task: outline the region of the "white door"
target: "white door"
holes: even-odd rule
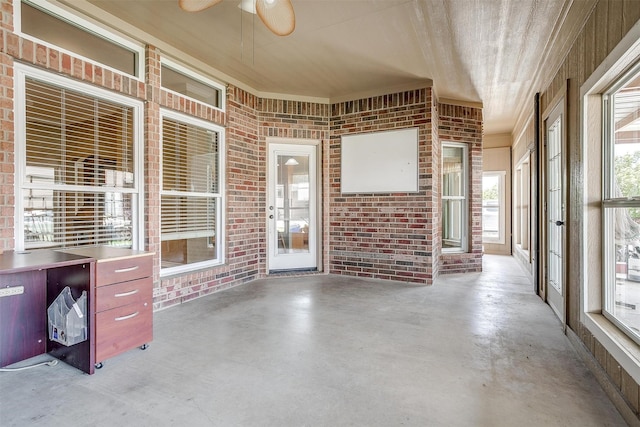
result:
[[[317,268],[317,178],[316,156],[317,146],[312,145],[282,144],[270,143],[269,150],[267,225],[268,231],[268,271],[291,270],[312,270]]]
[[[562,112],[560,106],[556,107],[545,123],[547,143],[547,189],[546,193],[547,205],[547,228],[546,232],[547,240],[547,281],[546,285],[547,299],[549,304],[563,323],[566,324],[565,301],[564,265],[565,219],[565,203],[563,146]]]

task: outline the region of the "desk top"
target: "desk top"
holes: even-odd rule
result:
[[[62,266],[79,264],[91,262],[95,262],[94,258],[47,249],[39,249],[37,250],[30,250],[22,252],[6,251],[0,255],[0,274],[7,274],[25,271],[29,271]]]
[[[141,256],[153,256],[155,253],[131,249],[105,246],[89,246],[87,247],[83,247],[59,249],[61,251],[65,253],[92,258],[96,259],[96,262],[107,261],[112,261],[120,259],[124,259]]]

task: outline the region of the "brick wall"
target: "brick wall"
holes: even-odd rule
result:
[[[259,100],[256,96],[230,85],[227,90],[226,181],[226,262],[228,266],[231,283],[248,281],[264,276],[265,237],[266,233],[264,216],[265,194],[265,146],[259,143],[259,120],[257,110]]]
[[[407,281],[429,285],[433,278],[432,240],[433,222],[431,192],[433,171],[431,119],[432,88],[427,88],[334,104],[331,113],[331,128],[329,162],[329,273]],[[419,140],[419,192],[414,194],[409,193],[387,194],[340,194],[341,137],[346,135],[399,129],[403,128],[418,128]]]
[[[14,190],[14,133],[13,112],[14,108],[13,89],[14,85],[13,72],[13,57],[7,53],[7,40],[13,29],[13,10],[11,2],[1,2],[2,19],[0,24],[0,135],[0,252],[14,247],[14,208],[15,203]]]
[[[252,217],[262,227],[261,211],[256,207],[263,202],[240,202],[239,199],[247,199],[252,191],[255,197],[261,197],[262,189],[245,185],[257,181],[251,174],[264,159],[252,153],[257,139],[257,120],[246,100],[254,95],[230,91],[227,114],[162,89],[160,85],[160,55],[151,45],[146,48],[145,82],[141,82],[123,74],[100,67],[52,48],[19,37],[12,32],[12,2],[3,1],[2,6],[2,25],[0,29],[0,64],[2,73],[0,82],[2,113],[0,128],[2,135],[2,154],[0,158],[0,196],[4,202],[0,214],[0,223],[3,227],[0,237],[0,249],[14,249],[14,180],[13,59],[75,79],[146,101],[144,113],[145,199],[145,249],[156,253],[154,263],[154,308],[159,309],[173,305],[257,278],[260,273],[258,255],[262,244],[259,236],[264,235],[264,229],[245,227]],[[231,125],[227,132],[227,170],[242,169],[241,180],[235,179],[232,172],[228,175],[228,225],[227,264],[208,270],[160,280],[160,147],[160,108],[171,109],[225,126],[229,115]],[[234,96],[243,97],[238,104]],[[247,128],[253,135],[246,136]]]
[[[314,141],[320,141],[320,158],[323,158],[329,138],[329,105],[320,103],[287,100],[269,99],[260,99],[259,104],[260,131],[259,143],[265,151],[270,138],[296,139]],[[321,200],[320,207],[322,229],[318,230],[318,238],[322,243],[323,252],[318,270],[327,272],[327,246],[326,237],[328,230],[327,202],[328,198],[322,189],[327,188],[324,182],[320,181]],[[328,175],[328,163],[323,159],[320,170],[322,180]],[[262,251],[264,255],[262,265],[266,264],[267,243],[266,236]],[[264,179],[264,197],[262,205],[263,213],[266,206],[266,179]],[[266,223],[266,214],[263,218],[263,223]],[[266,157],[264,164],[266,169]]]
[[[469,178],[469,219],[468,226],[470,231],[468,252],[464,253],[441,253],[439,272],[443,274],[448,273],[457,273],[481,271],[482,267],[482,129],[483,123],[482,110],[477,108],[445,104],[439,104],[439,120],[438,129],[440,142],[460,142],[468,145],[468,158],[471,174]]]
[[[328,139],[329,129],[329,104],[273,99],[260,99],[259,103],[260,125],[260,138],[262,142],[268,137],[273,137],[318,140]]]
[[[147,120],[147,132],[145,146],[146,159],[145,172],[147,177],[146,222],[147,249],[160,253],[160,148],[160,108],[170,109],[227,127],[225,144],[226,176],[226,242],[225,265],[159,280],[160,265],[158,256],[155,265],[154,309],[165,308],[252,280],[260,277],[259,261],[261,226],[256,199],[260,197],[260,189],[257,184],[261,162],[255,142],[257,138],[257,122],[255,110],[256,97],[233,87],[227,91],[227,108],[225,112],[191,100],[161,88],[160,77],[159,54],[154,48],[147,48],[147,72],[146,81],[148,85]]]
[[[154,295],[155,308],[163,308],[262,277],[266,276],[267,236],[266,224],[267,164],[267,137],[325,140],[328,135],[328,105],[312,103],[259,98],[249,92],[230,85],[227,91],[226,114],[213,109],[199,107],[193,110],[188,103],[184,104],[174,96],[162,96],[163,91],[159,90],[160,102],[163,106],[194,115],[226,126],[226,189],[226,261],[225,265],[206,270],[162,280]]]
[[[431,170],[427,170],[427,175],[430,180],[430,184],[425,189],[429,203],[428,213],[432,220],[428,231],[432,237],[432,241],[439,243],[432,246],[432,279],[434,279],[440,274],[440,257],[442,246],[441,242],[442,238],[441,209],[442,204],[440,199],[442,185],[441,172],[441,142],[439,138],[438,130],[440,121],[439,117],[438,102],[436,96],[432,96],[429,106],[431,113],[431,154],[432,158],[430,162]]]
[[[232,86],[228,87],[226,111],[217,110],[162,89],[160,81],[160,54],[154,46],[146,46],[144,81],[95,65],[50,47],[21,38],[13,33],[12,1],[2,0],[0,31],[0,131],[2,135],[0,162],[0,197],[3,203],[0,213],[0,249],[14,249],[14,179],[13,64],[15,60],[144,101],[145,211],[145,249],[156,253],[154,261],[154,309],[160,309],[265,276],[266,272],[266,157],[268,137],[321,140],[322,178],[322,229],[319,236],[323,249],[321,269],[326,272],[406,281],[429,284],[438,273],[440,261],[439,177],[440,147],[438,131],[438,103],[429,88],[333,104],[264,99]],[[225,264],[214,268],[160,279],[160,180],[161,139],[160,112],[163,108],[178,111],[226,127],[225,231],[226,243]],[[340,195],[340,137],[347,134],[410,128],[419,128],[419,192],[415,194]]]
[[[154,294],[154,308],[164,308],[174,305],[253,280],[264,276],[265,236],[264,206],[265,172],[265,146],[258,144],[258,97],[233,86],[227,87],[226,112],[192,102],[158,88],[158,101],[160,105],[213,122],[226,127],[225,150],[225,173],[226,177],[225,192],[225,239],[226,245],[225,264],[213,268],[162,279]],[[149,193],[150,200],[157,197]],[[157,205],[159,210],[159,199]]]
[[[158,102],[147,102],[145,106],[144,141],[145,192],[149,195],[158,195],[161,187],[161,143],[160,106]],[[145,215],[144,225],[145,229],[145,249],[156,252],[153,269],[153,284],[159,283],[160,266],[158,261],[161,244],[160,229],[160,206],[159,197],[144,197]],[[150,82],[147,86],[147,99],[152,100],[157,99],[158,93],[157,89],[160,85],[160,56],[156,49],[150,46],[146,48],[145,69],[145,81]],[[157,287],[153,293],[158,292]]]

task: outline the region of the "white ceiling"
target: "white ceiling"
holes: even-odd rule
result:
[[[290,36],[280,37],[268,32],[258,17],[239,10],[240,0],[227,0],[202,12],[188,13],[179,9],[177,0],[60,0],[71,7],[78,9],[134,37],[153,43],[164,51],[176,55],[181,52],[216,70],[220,80],[243,85],[263,96],[277,94],[286,99],[305,97],[321,99],[332,102],[417,87],[432,80],[438,97],[480,104],[484,107],[485,134],[512,132],[519,112],[533,105],[533,93],[552,77],[596,0],[292,0],[296,18],[296,29]],[[550,46],[558,53],[548,56]],[[135,27],[152,37],[143,36]]]

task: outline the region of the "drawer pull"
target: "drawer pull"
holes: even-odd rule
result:
[[[114,320],[117,321],[121,321],[129,319],[134,317],[138,315],[139,313],[140,312],[136,312],[129,315],[124,316],[115,318]]]
[[[137,289],[127,292],[115,294],[114,297],[125,297],[133,295],[139,292],[139,289]]]
[[[140,267],[137,265],[135,266],[127,268],[119,269],[118,269],[113,272],[117,273],[123,273],[137,270]]]

